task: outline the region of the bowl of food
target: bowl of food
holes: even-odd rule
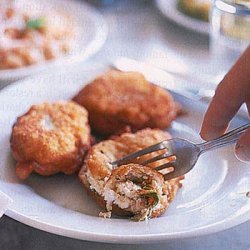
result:
[[[170,0],[166,1],[162,0],[156,0],[156,4],[160,11],[165,16],[170,20],[178,24],[179,25],[196,32],[208,35],[209,33],[209,13],[212,7],[212,1],[210,0]]]
[[[211,7],[212,3],[211,0],[193,0],[189,1],[185,0],[178,0],[177,6],[179,10],[180,11],[187,15],[196,19],[198,19],[207,22],[209,21],[209,14]]]
[[[75,1],[59,1],[55,0],[51,1],[25,1],[21,0],[15,1],[9,1],[5,0],[0,2],[0,81],[3,82],[11,81],[46,70],[58,70],[63,66],[72,64],[85,60],[95,53],[104,44],[107,34],[107,27],[105,22],[101,15],[88,5]]]

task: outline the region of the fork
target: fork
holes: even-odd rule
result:
[[[195,144],[187,140],[183,139],[177,138],[166,140],[130,154],[122,158],[115,161],[111,162],[112,166],[115,167],[133,162],[138,161],[141,157],[154,152],[160,151],[162,152],[157,155],[138,163],[145,166],[152,163],[157,163],[157,161],[165,159],[168,161],[153,168],[159,171],[164,170],[169,170],[167,173],[163,174],[165,180],[167,180],[181,176],[185,174],[191,170],[194,166],[198,160],[199,156],[205,152],[226,146],[235,143],[246,130],[250,127],[250,122],[229,132],[213,140],[198,144]],[[165,150],[164,154],[161,150]]]

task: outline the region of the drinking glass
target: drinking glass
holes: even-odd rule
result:
[[[211,63],[213,63],[213,67],[218,74],[225,74],[230,68],[234,63],[243,51],[249,46],[250,42],[250,0],[240,1],[218,0],[214,0],[210,18],[210,41]]]

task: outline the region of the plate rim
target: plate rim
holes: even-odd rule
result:
[[[122,235],[102,234],[98,233],[94,234],[92,233],[69,229],[64,227],[57,226],[34,219],[28,217],[22,214],[17,212],[13,209],[8,209],[5,213],[7,216],[24,224],[43,231],[71,238],[82,240],[86,240],[94,242],[116,243],[131,244],[152,243],[156,243],[165,242],[171,240],[189,238],[202,236],[211,234],[226,230],[241,224],[250,220],[250,214],[245,213],[244,216],[235,216],[226,222],[224,221],[219,222],[208,225],[208,226],[196,229],[192,229],[191,231],[186,231],[169,234],[164,234],[136,235]]]

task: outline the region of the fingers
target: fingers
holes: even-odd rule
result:
[[[250,129],[248,129],[241,137],[237,143],[235,149],[235,151],[237,158],[243,161],[250,161]],[[247,106],[249,114],[250,114],[250,100],[247,104]]]
[[[237,143],[235,148],[235,152],[237,157],[238,158],[243,161],[250,161],[250,129],[243,134]]]
[[[215,138],[223,134],[227,128],[228,124],[243,103],[250,100],[250,69],[249,71],[250,63],[250,46],[232,68],[219,85],[216,90],[215,96],[211,102],[207,111],[204,118],[200,134],[202,138],[206,140],[210,140]]]
[[[209,106],[204,118],[201,130],[201,137],[206,140],[210,140],[215,138],[219,136],[224,133],[227,127],[229,122],[235,114],[239,108],[243,101],[239,96],[236,96],[234,92],[229,91],[229,83],[225,81],[220,84],[220,85],[217,89],[214,97]],[[232,99],[234,101],[228,101]]]

